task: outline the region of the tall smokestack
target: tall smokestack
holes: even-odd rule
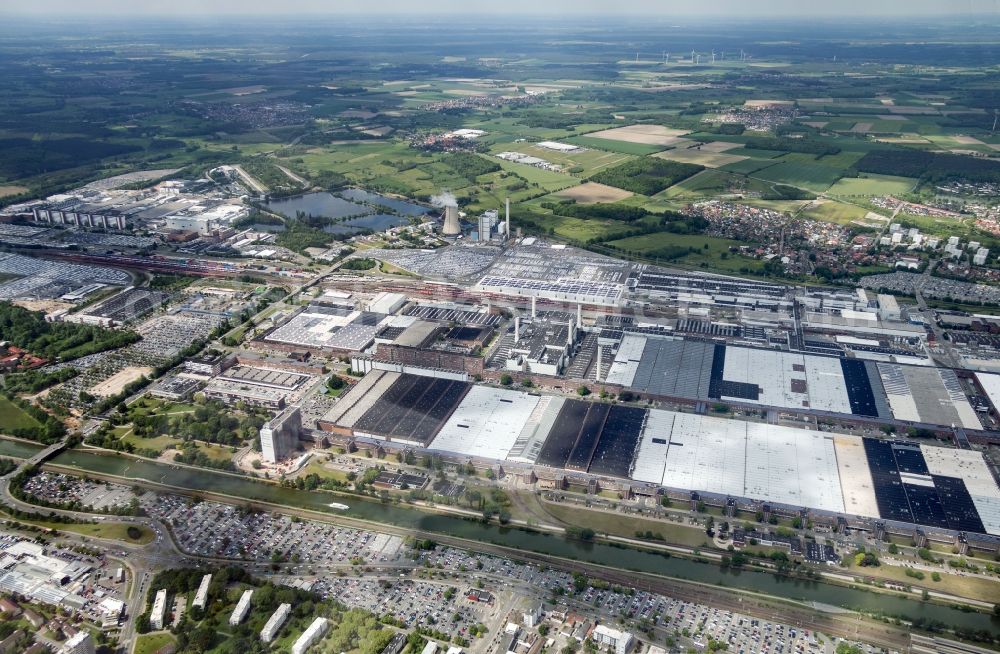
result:
[[[574,323],[571,318],[568,323],[567,342],[567,346],[572,346],[574,342]]]
[[[461,234],[461,229],[457,206],[450,205],[445,207],[445,211],[444,222],[442,232],[445,236],[457,236]]]
[[[578,302],[577,309],[577,323],[578,325],[582,325],[582,304]]]
[[[533,320],[537,317],[536,304],[536,297],[532,295],[531,302],[531,316]]]
[[[514,326],[515,344],[519,342],[520,338],[519,336],[520,330],[520,318],[518,315],[515,319]]]
[[[505,222],[506,226],[505,230],[506,238],[509,240],[512,236],[511,230],[510,215],[510,201],[509,197],[505,197]]]
[[[603,346],[598,343],[597,350],[597,360],[596,364],[594,381],[598,383],[600,382],[602,360],[603,356]]]

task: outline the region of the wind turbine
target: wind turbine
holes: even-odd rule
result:
[[[994,113],[995,117],[993,126],[991,132],[995,132],[997,127],[998,119],[999,117],[1000,119],[1000,109],[995,108]]]
[[[694,63],[695,63],[695,52],[693,49],[691,52],[691,62]]]
[[[716,54],[714,50],[714,48],[711,52],[712,63],[714,64],[716,61]]]

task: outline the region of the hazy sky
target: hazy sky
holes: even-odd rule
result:
[[[892,14],[903,16],[975,13],[1000,14],[1000,0],[833,0],[679,0],[503,0],[22,0],[0,0],[0,13],[21,13],[53,17],[69,14],[98,14],[112,16],[145,15],[169,15],[181,18],[199,14],[238,14],[367,13],[443,14],[606,14],[700,16],[799,16],[834,15],[847,18],[859,16]]]

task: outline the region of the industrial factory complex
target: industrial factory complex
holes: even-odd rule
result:
[[[994,442],[1000,401],[1000,375],[932,365],[933,332],[915,316],[909,317],[891,297],[832,289],[806,289],[722,277],[698,276],[629,264],[530,239],[505,247],[456,245],[436,251],[382,250],[375,255],[422,276],[424,280],[381,280],[377,287],[347,276],[326,278],[309,303],[296,309],[250,343],[250,348],[286,356],[349,359],[357,379],[324,412],[290,418],[300,434],[297,445],[282,419],[266,428],[265,451],[291,457],[303,446],[417,450],[519,476],[544,488],[607,488],[632,495],[661,495],[741,510],[764,510],[887,529],[995,549],[1000,535],[1000,490],[984,457],[970,444]],[[888,334],[874,338],[872,324]]]
[[[679,271],[622,261],[512,232],[509,205],[470,218],[446,201],[432,218],[415,204],[421,234],[437,232],[436,247],[365,247],[345,260],[366,259],[367,267],[336,265],[318,277],[294,271],[281,279],[300,280],[309,288],[241,331],[240,344],[210,358],[193,358],[156,381],[148,393],[163,400],[180,401],[194,397],[267,413],[260,435],[260,461],[284,475],[313,448],[430,453],[544,488],[569,488],[713,504],[727,511],[764,511],[905,533],[994,551],[1000,543],[1000,489],[980,448],[1000,441],[1000,350],[966,337],[973,327],[957,318],[900,305],[895,297],[859,289],[804,287]],[[120,258],[56,260],[0,254],[0,299],[60,306],[46,318],[136,328],[145,336],[122,365],[136,375],[161,361],[162,351],[143,351],[144,344],[186,330],[201,337],[231,317],[251,315],[261,288],[197,286],[176,294],[131,285],[132,277],[114,266],[162,271],[166,258],[129,254],[150,244],[124,240]],[[0,225],[0,238],[38,239],[54,224],[98,229],[121,219],[165,238],[183,232],[219,239],[246,207],[201,183],[166,182],[138,191],[89,188],[17,209],[31,225]],[[121,380],[102,368],[101,375],[70,382],[97,395]],[[337,394],[316,393],[332,371],[343,373]],[[406,274],[358,273],[373,268],[372,259]],[[975,333],[1000,329],[988,316]],[[258,267],[273,282],[283,271]],[[336,202],[366,201],[354,191]],[[105,296],[84,306],[83,299],[99,291]]]

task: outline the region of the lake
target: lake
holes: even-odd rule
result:
[[[290,218],[294,218],[299,212],[316,217],[337,218],[365,215],[375,213],[373,209],[339,197],[327,192],[316,192],[288,198],[273,200],[265,204],[269,209]]]

